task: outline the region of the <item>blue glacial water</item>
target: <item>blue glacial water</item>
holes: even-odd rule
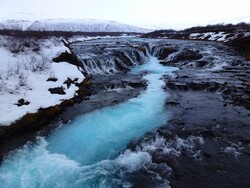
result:
[[[36,144],[27,144],[22,148],[14,152],[9,157],[5,159],[0,167],[0,187],[44,188],[65,187],[80,187],[84,188],[93,187],[99,187],[103,188],[108,187],[132,187],[132,183],[126,180],[126,175],[144,167],[147,164],[151,162],[151,156],[145,152],[132,152],[128,150],[124,151],[128,143],[134,139],[138,138],[160,126],[166,123],[170,113],[164,109],[164,103],[167,95],[162,88],[165,83],[161,80],[162,74],[170,74],[176,68],[161,66],[156,58],[150,57],[149,62],[137,67],[132,70],[131,74],[136,74],[146,70],[149,73],[144,76],[148,83],[148,88],[137,97],[115,106],[107,107],[81,116],[64,126],[55,130],[53,134],[47,138],[38,138]]]

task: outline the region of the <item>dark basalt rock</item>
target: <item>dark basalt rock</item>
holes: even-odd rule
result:
[[[233,66],[237,66],[242,64],[243,62],[239,60],[235,61],[234,61],[230,64]]]
[[[250,60],[250,37],[242,37],[242,38],[238,36],[237,38],[227,43],[229,44],[229,45],[233,47],[238,51],[244,54],[247,60]]]
[[[188,85],[186,83],[182,83],[176,82],[169,80],[166,84],[169,89],[175,89],[184,90],[188,90]],[[166,89],[167,91],[167,88]]]
[[[132,82],[128,83],[129,86],[134,88],[145,87],[146,87],[147,84],[144,82]]]
[[[0,126],[0,146],[3,142],[4,138],[6,134],[6,131],[2,128]],[[0,160],[1,161],[2,160],[1,157],[2,158],[4,157],[0,155]]]
[[[188,85],[189,88],[193,90],[203,90],[209,87],[211,85],[209,83],[201,82],[203,83],[190,82]]]
[[[67,85],[67,89],[68,88],[72,85],[70,84],[73,84],[77,85],[78,78],[76,78],[73,80],[68,77],[66,81],[63,83]]]
[[[17,101],[19,102],[15,104],[19,107],[25,105],[29,105],[31,103],[28,101],[26,101],[22,98]]]
[[[177,101],[167,101],[166,104],[167,105],[175,106],[181,104]]]
[[[61,86],[62,87],[51,88],[47,90],[49,90],[51,94],[55,94],[64,95],[66,94],[63,87]]]
[[[199,67],[203,67],[207,65],[209,63],[207,61],[201,60],[200,61],[196,61],[196,66]]]
[[[158,57],[160,61],[161,60],[164,60],[165,59],[171,54],[178,51],[176,50],[178,49],[175,49],[170,47],[166,47],[162,49],[161,48],[161,52]]]
[[[81,63],[78,59],[76,55],[72,53],[69,53],[66,51],[62,53],[57,57],[52,59],[53,61],[57,63],[62,62],[67,62],[71,64],[78,66],[76,67],[81,66]]]
[[[177,62],[171,61],[159,61],[160,64],[166,66],[179,66],[175,63]]]
[[[56,78],[48,78],[47,81],[55,82],[59,79]]]
[[[145,46],[141,46],[140,48],[139,46],[139,50],[143,52],[146,57],[146,54],[147,50]]]
[[[181,61],[193,60],[197,60],[202,58],[202,56],[199,52],[190,50],[188,49],[186,49],[176,55],[173,60],[174,61],[176,62]]]
[[[200,91],[200,90],[204,90],[212,92],[216,91],[220,89],[223,89],[225,85],[224,84],[220,84],[215,82],[195,82],[188,80],[189,81],[183,80],[178,80],[181,82],[175,82],[171,80],[170,80],[166,83],[168,88],[173,89],[184,90],[188,90],[188,89]]]

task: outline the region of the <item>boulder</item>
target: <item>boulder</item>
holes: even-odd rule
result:
[[[49,89],[50,93],[53,94],[65,95],[66,94],[63,87],[61,86],[62,87],[50,88]]]
[[[200,60],[196,62],[196,66],[201,68],[207,65],[208,63],[209,62],[202,60]]]
[[[176,55],[173,60],[174,61],[176,62],[179,61],[196,60],[198,60],[202,58],[202,56],[199,52],[190,50],[189,49],[185,49],[187,50],[184,50]]]
[[[146,57],[147,53],[147,50],[145,46],[141,46],[140,48],[139,46],[139,50],[143,52]]]
[[[31,103],[28,101],[26,101],[22,98],[17,101],[19,102],[15,104],[19,107],[25,105],[29,105]]]
[[[75,54],[71,53],[69,53],[66,51],[62,53],[57,57],[53,58],[52,60],[57,63],[62,62],[67,62],[74,65],[79,66],[77,67],[81,66],[81,63]]]
[[[160,53],[158,58],[160,59],[158,60],[163,60],[167,58],[170,54],[177,52],[177,50],[173,48],[170,47],[166,47],[162,49]]]
[[[129,86],[134,88],[145,87],[146,85],[146,83],[142,82],[132,82],[128,83]]]
[[[176,101],[168,101],[167,100],[166,105],[175,106],[180,104],[180,102]]]
[[[48,81],[55,82],[59,79],[55,78],[48,78],[47,81],[50,82]]]

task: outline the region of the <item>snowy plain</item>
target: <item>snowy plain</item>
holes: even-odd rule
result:
[[[41,108],[45,108],[59,104],[64,100],[74,97],[78,88],[75,84],[71,84],[69,88],[63,83],[69,78],[72,80],[77,80],[76,83],[81,83],[84,79],[83,74],[79,71],[77,67],[66,62],[52,63],[52,58],[57,57],[61,53],[68,50],[59,39],[53,38],[43,39],[35,41],[36,47],[32,48],[32,46],[24,47],[18,52],[13,52],[13,46],[10,46],[10,42],[13,45],[18,42],[15,38],[0,36],[0,104],[0,126],[7,126],[24,116],[25,114],[37,112]],[[61,86],[66,94],[62,95],[50,93],[49,88],[55,88]],[[29,104],[18,106],[18,101],[21,99]],[[49,78],[57,81],[48,81]]]

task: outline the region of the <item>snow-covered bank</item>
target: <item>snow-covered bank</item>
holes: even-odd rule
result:
[[[202,40],[208,40],[213,41],[226,42],[239,38],[239,37],[242,38],[250,36],[250,32],[240,32],[236,31],[238,32],[227,33],[229,32],[214,32],[196,33],[192,33],[189,35],[189,39]]]
[[[41,108],[45,108],[56,105],[67,99],[73,98],[79,88],[76,85],[84,80],[84,76],[75,66],[65,62],[57,63],[52,63],[52,58],[57,56],[61,53],[68,50],[59,39],[52,38],[36,40],[32,39],[20,39],[0,36],[0,104],[0,125],[5,126],[9,125],[22,117],[28,113],[32,113],[36,112]],[[68,80],[71,80],[73,84],[68,84],[64,82]],[[52,89],[59,90],[59,92],[53,92]]]

